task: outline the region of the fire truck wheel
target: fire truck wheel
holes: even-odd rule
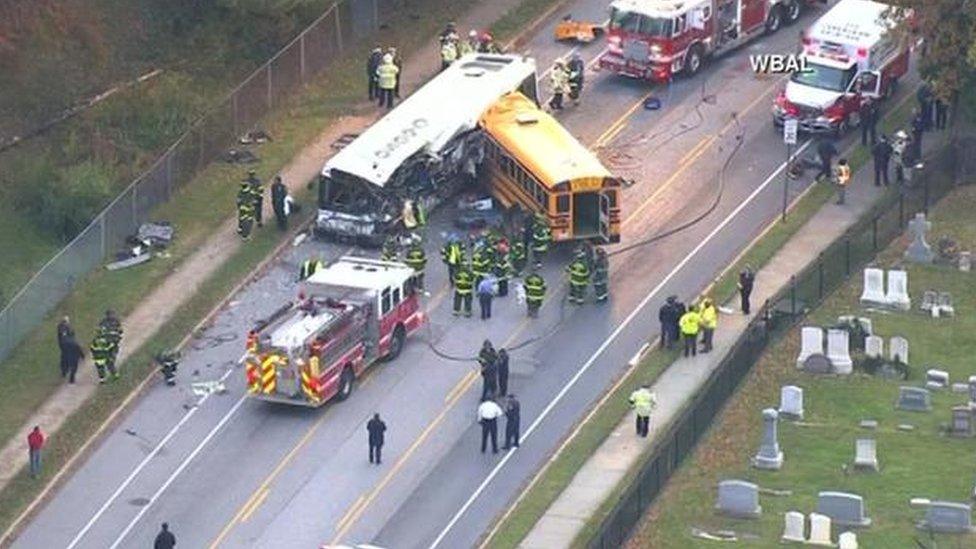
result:
[[[782,20],[782,11],[780,6],[773,6],[768,14],[765,25],[766,34],[772,34],[778,31],[781,26]]]
[[[690,77],[696,74],[701,69],[703,57],[702,54],[702,48],[698,43],[689,49],[685,61],[685,67],[684,67],[686,75]]]
[[[786,23],[789,24],[795,23],[799,19],[802,12],[801,0],[788,0],[783,4],[785,15]]]
[[[343,371],[340,378],[340,386],[337,395],[338,400],[342,401],[348,398],[353,391],[353,388],[355,376],[351,367],[347,366]]]
[[[405,340],[405,330],[402,325],[398,325],[395,329],[391,341],[389,351],[385,358],[386,361],[391,361],[397,358],[401,352],[403,348]]]

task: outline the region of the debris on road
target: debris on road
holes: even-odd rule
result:
[[[572,14],[568,14],[555,26],[554,36],[557,41],[576,41],[585,44],[589,43],[603,35],[605,31],[603,26],[596,23],[585,21],[579,21],[572,19]]]

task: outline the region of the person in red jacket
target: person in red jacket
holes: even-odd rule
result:
[[[29,455],[30,473],[32,478],[36,478],[40,474],[41,462],[41,453],[45,440],[45,438],[38,425],[32,430],[27,437],[29,450]]]

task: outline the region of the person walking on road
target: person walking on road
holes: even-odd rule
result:
[[[481,453],[486,453],[487,443],[490,437],[492,448],[492,452],[498,454],[498,449],[497,438],[498,430],[497,421],[504,413],[500,406],[494,401],[484,397],[478,408],[478,418],[482,428],[481,445]]]
[[[504,349],[499,349],[496,362],[497,366],[498,394],[503,397],[508,395],[509,361],[509,357],[507,351]]]
[[[367,426],[369,451],[369,463],[381,464],[381,453],[384,442],[384,434],[386,430],[386,424],[381,419],[379,413],[374,413],[374,416],[367,422]]]
[[[838,153],[832,139],[828,137],[824,137],[820,139],[817,147],[817,151],[821,164],[820,170],[815,177],[815,180],[820,180],[823,178],[830,179],[833,174],[832,163],[833,157],[837,155]]]
[[[879,109],[877,103],[871,99],[865,99],[860,106],[859,112],[861,131],[861,142],[862,146],[868,146],[868,137],[872,146],[877,142],[876,133],[876,128],[879,116]]]
[[[27,438],[29,454],[29,464],[30,476],[35,479],[40,475],[41,469],[41,454],[45,442],[45,438],[39,426],[35,426],[29,434]]]
[[[656,397],[650,389],[650,385],[645,383],[631,394],[629,398],[629,402],[635,411],[636,417],[636,435],[642,438],[647,438],[649,431],[649,418],[656,404]]]
[[[286,208],[286,204],[288,192],[286,187],[283,183],[281,176],[279,175],[275,177],[271,187],[271,195],[273,211],[275,216],[278,229],[282,231],[287,230],[288,226],[287,220],[288,214]]]
[[[69,384],[74,384],[77,371],[80,362],[84,359],[85,355],[83,349],[77,342],[73,336],[70,336],[61,347],[61,368],[62,378],[67,378]]]
[[[846,158],[841,158],[836,168],[835,181],[838,196],[837,205],[845,205],[846,190],[850,182],[851,172]]]
[[[701,353],[709,353],[713,347],[713,339],[715,330],[717,327],[717,310],[714,304],[710,298],[704,298],[701,303],[699,312],[701,329],[703,335],[702,348]]]
[[[173,549],[176,545],[176,537],[170,532],[168,524],[164,522],[161,526],[161,530],[157,535],[154,542],[154,549]]]
[[[700,330],[701,318],[695,306],[691,305],[686,312],[682,314],[679,321],[680,326],[680,330],[684,340],[684,357],[697,356],[697,340]]]
[[[491,318],[492,307],[492,303],[494,295],[494,279],[490,277],[483,277],[477,285],[477,294],[479,302],[480,314],[481,320],[487,320]]]
[[[513,447],[518,449],[520,438],[520,404],[515,395],[509,395],[506,401],[505,412],[506,417],[505,440],[502,450],[507,450]]]
[[[394,63],[393,57],[388,53],[383,56],[383,58],[376,72],[380,93],[379,102],[379,106],[391,109],[394,107],[394,102],[395,90],[399,71]]]
[[[889,186],[888,166],[893,152],[893,150],[886,136],[882,134],[877,143],[875,143],[871,150],[873,159],[874,171],[874,186],[881,186],[883,181],[883,186]]]
[[[458,317],[462,314],[466,317],[470,317],[471,314],[474,284],[473,276],[467,268],[463,265],[458,268],[454,281],[454,305],[453,314]]]
[[[750,297],[753,289],[755,277],[754,273],[749,265],[746,265],[744,269],[739,273],[739,277],[737,285],[740,296],[740,304],[743,314],[749,315],[751,308]]]

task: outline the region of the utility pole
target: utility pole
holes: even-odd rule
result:
[[[787,149],[786,163],[784,171],[784,176],[782,206],[782,221],[786,222],[788,204],[790,163],[793,155],[793,147],[797,144],[798,120],[791,117],[784,120],[783,139]]]

